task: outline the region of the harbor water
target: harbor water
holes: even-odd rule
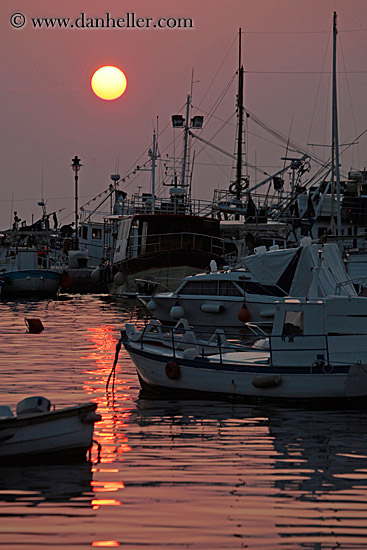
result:
[[[1,345],[1,404],[12,405],[29,395],[44,395],[58,408],[90,400],[96,402],[103,421],[96,424],[94,437],[100,446],[94,445],[89,461],[70,464],[8,466],[0,468],[0,547],[8,550],[114,548],[158,550],[251,549],[357,550],[367,547],[367,411],[307,411],[264,406],[250,406],[212,401],[152,399],[142,396],[134,367],[123,348],[119,356],[114,391],[106,391],[106,383],[113,364],[116,342],[125,323],[142,319],[146,313],[137,307],[102,296],[63,295],[58,300],[0,302]],[[39,334],[28,334],[24,318],[40,318],[46,330]]]

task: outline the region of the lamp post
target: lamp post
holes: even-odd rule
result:
[[[71,165],[75,175],[75,248],[77,251],[79,247],[78,228],[78,173],[82,165],[80,162],[81,158],[80,160],[77,155],[72,159],[72,165]]]

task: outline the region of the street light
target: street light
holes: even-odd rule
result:
[[[77,251],[79,247],[78,232],[78,173],[82,165],[80,162],[81,158],[80,160],[77,155],[72,159],[72,165],[71,165],[75,175],[75,248]]]

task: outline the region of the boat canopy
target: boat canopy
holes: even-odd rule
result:
[[[242,265],[251,272],[256,279],[263,284],[280,286],[291,296],[307,296],[310,289],[310,281],[318,268],[317,295],[322,297],[335,294],[337,290],[341,294],[355,296],[356,292],[347,274],[337,243],[328,243],[326,244],[314,244],[298,248],[278,250],[272,250],[242,258]]]

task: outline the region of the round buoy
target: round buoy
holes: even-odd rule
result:
[[[249,321],[250,319],[250,313],[248,309],[244,304],[241,309],[240,309],[238,313],[238,317],[239,321],[245,323]]]
[[[172,380],[176,380],[180,378],[180,368],[178,364],[174,361],[168,361],[165,367],[165,372],[167,377]]]
[[[32,318],[32,319],[25,318],[25,323],[28,329],[29,333],[33,333],[36,334],[41,333],[44,329],[44,327],[41,320]]]

